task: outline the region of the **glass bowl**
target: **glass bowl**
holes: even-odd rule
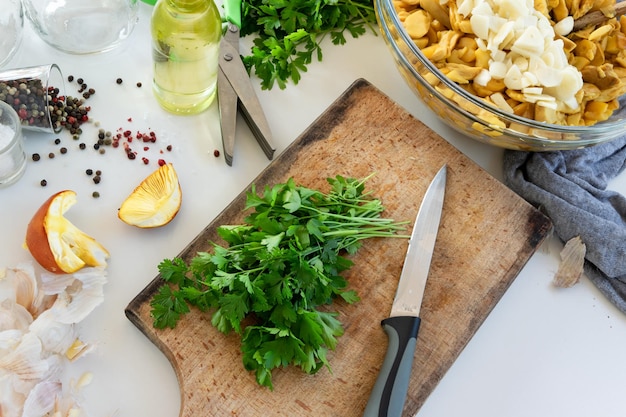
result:
[[[3,36],[0,36],[0,67],[2,67],[12,59],[21,43],[24,22],[24,18],[21,0],[3,0],[2,12],[0,14],[0,32]]]
[[[48,44],[62,51],[75,54],[85,54],[103,52],[110,50],[117,46],[132,33],[138,19],[138,0],[23,0],[25,12],[40,37]]]
[[[465,90],[446,76],[425,56],[406,31],[395,8],[392,0],[374,0],[377,18],[382,35],[394,58],[399,71],[415,94],[446,124],[466,136],[484,143],[508,149],[530,151],[548,151],[577,149],[594,145],[612,140],[626,133],[626,121],[624,100],[620,100],[620,106],[609,119],[591,126],[569,126],[552,124],[518,116],[512,113],[502,110]]]

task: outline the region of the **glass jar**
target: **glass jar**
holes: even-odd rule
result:
[[[22,135],[20,121],[15,110],[5,103],[0,100],[0,189],[14,183],[23,175],[26,165],[26,156],[23,147],[23,137]]]
[[[0,36],[0,67],[2,67],[12,59],[18,49],[21,42],[24,23],[24,18],[21,0],[2,0],[3,4],[0,16],[0,32],[3,36]]]
[[[138,0],[23,0],[26,14],[31,21],[40,37],[47,43],[56,48],[65,52],[77,54],[84,54],[108,51],[118,45],[131,34],[137,22]]]
[[[59,67],[55,64],[12,69],[0,72],[0,101],[4,102],[11,106],[17,113],[22,126],[25,129],[44,132],[57,133],[61,131],[63,127],[58,112],[65,111],[65,92],[63,76]]]
[[[153,89],[156,99],[163,108],[175,114],[197,114],[208,108],[214,100],[217,92],[217,78],[219,54],[219,47],[222,31],[222,23],[219,11],[213,0],[159,0],[154,8],[151,23],[153,58]]]

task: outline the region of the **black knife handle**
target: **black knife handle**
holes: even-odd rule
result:
[[[379,374],[372,391],[364,413],[364,417],[401,417],[407,393],[419,327],[421,321],[419,317],[403,316],[385,318],[381,324],[388,337],[388,348]]]

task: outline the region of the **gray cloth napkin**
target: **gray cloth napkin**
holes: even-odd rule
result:
[[[608,182],[626,168],[626,136],[616,140],[584,149],[568,151],[540,152],[504,151],[504,179],[506,184],[519,195],[542,211],[552,220],[555,233],[564,243],[579,235],[587,248],[584,271],[587,276],[610,301],[626,314],[626,198],[620,194],[606,189]]]

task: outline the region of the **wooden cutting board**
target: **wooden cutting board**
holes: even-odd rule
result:
[[[444,163],[448,165],[447,188],[442,218],[421,313],[422,320],[404,415],[414,416],[524,265],[552,228],[548,219],[362,78],[357,81],[340,97],[255,180],[257,189],[293,178],[305,186],[327,190],[326,178],[338,175],[360,178],[376,172],[366,186],[387,207],[383,217],[413,221],[429,182]],[[208,416],[294,416],[337,417],[361,416],[385,354],[388,339],[379,324],[389,313],[407,246],[406,239],[367,240],[353,258],[355,264],[345,276],[362,300],[354,305],[335,304],[346,330],[337,347],[329,356],[332,373],[325,369],[312,376],[291,367],[274,373],[274,391],[259,387],[253,375],[243,369],[237,335],[222,335],[211,326],[209,316],[194,310],[173,329],[156,331],[152,326],[149,302],[162,282],[158,276],[127,306],[126,315],[170,360],[179,380],[182,403],[181,417]],[[245,189],[222,213],[197,236],[179,256],[189,261],[198,251],[210,250],[207,242],[218,240],[215,230],[218,225],[242,223]]]

